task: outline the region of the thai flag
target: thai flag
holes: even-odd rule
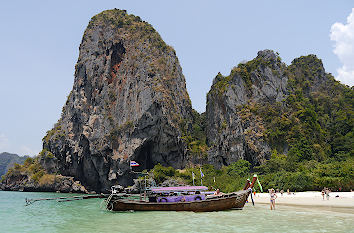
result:
[[[134,161],[130,161],[130,166],[132,167],[139,166],[139,164],[138,163]]]
[[[201,178],[205,177],[204,176],[203,172],[202,171],[200,167],[200,170]]]

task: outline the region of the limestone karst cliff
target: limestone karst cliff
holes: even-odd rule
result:
[[[287,155],[290,151],[289,161],[292,156],[300,157],[293,160],[312,159],[323,159],[328,156],[334,156],[335,150],[331,149],[331,141],[334,145],[331,127],[338,123],[339,118],[335,117],[344,102],[343,95],[350,95],[350,89],[334,80],[333,76],[325,72],[322,62],[314,55],[303,56],[292,61],[291,65],[287,66],[276,53],[270,50],[258,51],[258,56],[252,60],[234,67],[229,76],[217,75],[207,96],[206,119],[206,129],[207,143],[209,147],[208,156],[208,162],[217,166],[228,165],[240,159],[248,160],[254,167],[263,164],[270,158],[272,149],[279,153]],[[346,126],[343,133],[337,136],[342,137],[350,132],[350,127]],[[339,106],[336,102],[343,102]],[[305,153],[304,148],[309,148]]]
[[[180,139],[181,133],[179,126],[181,119],[189,119],[191,112],[191,103],[186,88],[185,79],[174,49],[165,43],[151,25],[132,15],[128,15],[125,11],[115,9],[102,12],[92,18],[84,34],[80,47],[80,52],[76,67],[74,84],[71,92],[63,109],[62,115],[58,122],[43,140],[44,151],[54,155],[53,159],[42,163],[49,170],[68,176],[73,176],[91,189],[103,191],[116,183],[127,185],[132,182],[132,176],[129,172],[129,161],[133,160],[141,164],[140,169],[150,169],[158,163],[177,168],[183,167],[185,162],[185,147]]]
[[[261,118],[251,113],[248,109],[243,107],[258,103],[262,103],[266,102],[273,103],[282,101],[287,92],[286,89],[288,79],[284,73],[285,64],[281,62],[280,58],[272,51],[269,50],[259,51],[257,57],[253,60],[233,68],[229,76],[225,77],[219,73],[215,78],[212,86],[207,96],[206,118],[207,128],[207,141],[211,149],[209,153],[209,161],[217,166],[228,165],[240,159],[248,160],[252,165],[258,165],[264,162],[270,157],[270,148],[264,139],[265,128]]]

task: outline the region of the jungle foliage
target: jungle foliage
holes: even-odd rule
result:
[[[204,175],[202,179],[202,184],[212,189],[218,188],[224,192],[231,192],[240,189],[245,183],[247,178],[250,178],[250,168],[251,164],[247,161],[243,160],[240,160],[228,166],[225,166],[221,169],[215,169],[214,165],[207,164],[200,167],[193,167],[187,168],[183,170],[176,170],[171,167],[164,167],[159,164],[154,167],[153,172],[153,176],[157,184],[161,184],[164,180],[172,179],[183,180],[185,184],[193,185],[193,181],[192,172],[195,174],[194,185],[201,185],[201,176],[200,169]],[[215,182],[213,181],[215,176]]]
[[[40,180],[46,173],[42,166],[40,165],[38,157],[34,158],[30,157],[27,157],[23,164],[23,165],[16,163],[7,172],[2,178],[1,182],[5,180],[6,179],[13,180],[20,179],[27,176],[29,177],[36,183],[40,182]]]

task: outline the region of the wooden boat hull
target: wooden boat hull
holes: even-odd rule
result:
[[[107,208],[113,211],[126,211],[130,210],[139,211],[185,211],[204,212],[219,211],[226,210],[234,208],[242,209],[250,193],[250,190],[243,190],[238,192],[228,194],[224,196],[216,197],[204,200],[197,201],[191,202],[152,202],[138,201],[123,199],[112,200],[107,206]]]

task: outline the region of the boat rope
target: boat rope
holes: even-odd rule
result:
[[[72,201],[79,200],[95,198],[104,198],[107,196],[103,194],[94,194],[96,195],[91,195],[77,196],[61,197],[49,198],[31,199],[25,198],[25,202],[26,202],[25,206],[27,206],[32,204],[35,202],[40,201],[44,201],[55,200],[58,202]]]
[[[113,196],[114,196],[113,192],[112,194],[109,194],[111,195],[107,198],[105,207],[106,207],[107,210],[112,210],[108,208],[110,207],[109,206],[111,202],[110,202]]]

